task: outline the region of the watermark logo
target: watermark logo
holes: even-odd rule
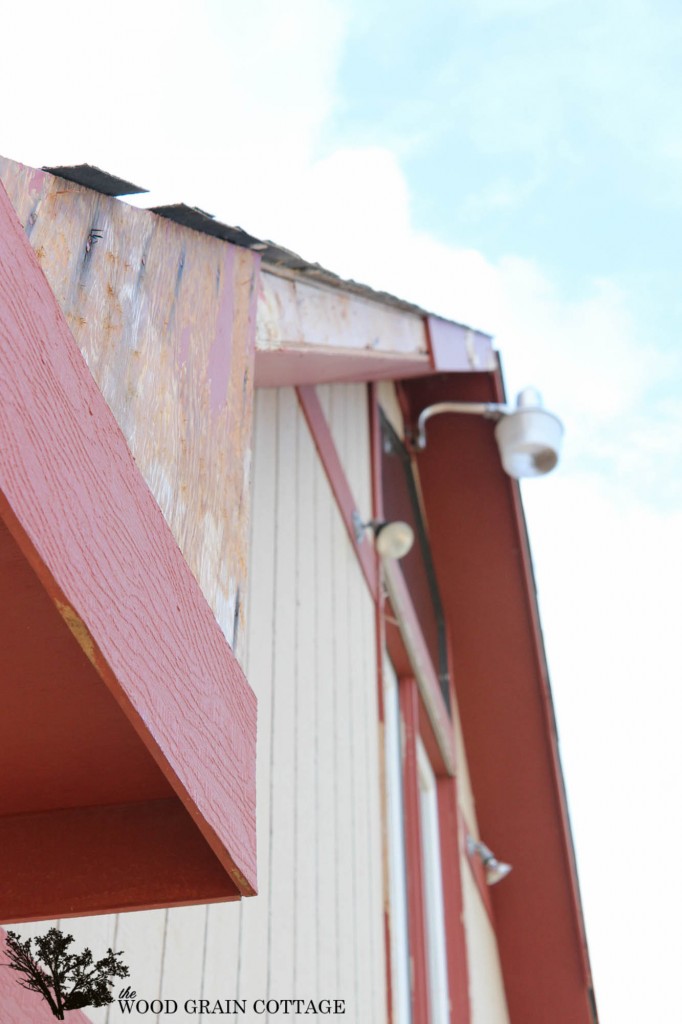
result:
[[[17,933],[9,931],[5,939],[9,961],[4,964],[20,975],[19,984],[26,989],[40,994],[48,1004],[53,1015],[59,1020],[64,1020],[66,1012],[90,1006],[101,1007],[113,1002],[112,990],[115,979],[128,977],[129,969],[121,960],[122,952],[115,952],[110,948],[102,959],[95,961],[90,949],[86,948],[78,954],[70,950],[75,938],[56,928],[50,928],[45,935],[23,940]]]
[[[123,1014],[136,1014],[158,1016],[165,1014],[173,1015],[180,1009],[187,1015],[207,1016],[216,1015],[243,1015],[248,1014],[272,1016],[278,1014],[290,1016],[299,1015],[346,1015],[345,999],[322,999],[318,1000],[298,998],[274,999],[256,999],[250,1002],[244,999],[227,998],[219,999],[189,998],[180,1003],[177,999],[159,998],[152,999],[138,998],[137,992],[127,987],[120,991],[118,998],[119,1008]]]

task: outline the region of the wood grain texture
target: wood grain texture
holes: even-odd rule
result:
[[[103,678],[241,892],[255,891],[255,699],[158,506],[136,466],[125,439],[73,339],[62,314],[28,244],[5,191],[0,189],[0,515],[74,635]]]
[[[274,349],[292,343],[315,347],[363,350],[392,354],[427,355],[428,346],[424,322],[420,314],[403,310],[331,287],[298,279],[287,279],[265,271],[262,276],[259,291],[257,330],[258,349]]]
[[[0,158],[0,175],[72,333],[180,547],[227,638],[240,658],[244,630],[256,288],[258,256],[59,178]]]

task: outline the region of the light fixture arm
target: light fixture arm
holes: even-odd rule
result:
[[[418,450],[423,450],[426,445],[426,436],[425,427],[427,420],[436,415],[444,413],[458,413],[478,415],[496,421],[509,411],[509,407],[503,404],[497,403],[471,402],[445,401],[431,405],[423,410],[418,418],[415,444]]]
[[[414,446],[416,451],[422,451],[426,446],[425,424],[430,417],[443,413],[473,414],[495,422],[494,434],[499,449],[503,470],[516,479],[545,475],[556,466],[559,458],[563,433],[563,425],[557,417],[543,408],[541,397],[535,388],[528,387],[522,390],[517,397],[515,409],[501,403],[447,401],[433,404],[422,410],[418,419]]]

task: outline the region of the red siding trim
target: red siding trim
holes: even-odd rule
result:
[[[591,986],[557,746],[525,530],[516,484],[502,470],[491,424],[478,417],[439,416],[432,421],[427,447],[418,457],[422,490],[446,619],[456,657],[456,688],[480,832],[497,855],[514,866],[510,877],[490,891],[511,1019],[516,1024],[592,1024]],[[414,423],[421,408],[442,400],[500,401],[499,379],[488,373],[446,374],[404,385]]]
[[[354,551],[374,601],[378,600],[378,574],[376,557],[373,546],[367,535],[358,543],[356,539],[352,519],[353,512],[357,511],[364,517],[367,511],[358,509],[352,494],[329,427],[314,387],[310,386],[296,387],[297,396],[319,456],[328,479]]]
[[[382,870],[384,893],[384,934],[387,1010],[387,1024],[393,1024],[393,1002],[390,901],[387,788],[385,782],[385,765],[384,656],[386,644],[383,602],[380,596],[375,605],[375,624],[377,675],[377,703],[380,732],[379,755],[379,776],[382,781],[381,790],[382,812]],[[371,383],[368,388],[371,458],[372,514],[375,519],[383,520],[383,504],[381,462],[381,435],[377,386]]]
[[[0,484],[0,515],[59,611],[173,787],[221,864],[244,895],[256,891],[255,767],[256,700],[240,668],[131,455],[124,438],[79,351],[4,190],[0,187]],[[221,746],[209,744],[217,730]]]
[[[437,788],[445,927],[446,931],[448,976],[450,999],[450,1024],[470,1024],[471,1014],[469,991],[469,973],[463,915],[463,905],[461,871],[461,846],[466,840],[466,834],[460,826],[457,777],[439,776],[437,780]]]
[[[429,749],[432,762],[437,772],[441,772],[441,765],[448,774],[454,775],[456,770],[456,756],[453,727],[440,688],[437,677],[410,594],[398,563],[386,559],[383,572],[394,618],[398,620],[401,626],[389,629],[389,641],[393,648],[404,649],[410,664],[410,672],[416,672],[420,692],[423,702],[429,727],[428,731],[432,730],[437,747],[437,759]],[[397,672],[401,671],[399,665],[394,662]]]
[[[419,691],[414,677],[402,677],[399,681],[399,699],[404,728],[403,783],[408,904],[408,919],[411,965],[412,1020],[413,1024],[429,1024],[429,1002],[424,893],[424,873],[422,849],[420,799],[417,753],[417,740],[419,733]]]

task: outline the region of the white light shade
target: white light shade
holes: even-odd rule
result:
[[[414,541],[414,532],[410,524],[400,521],[381,523],[375,527],[375,547],[380,557],[385,558],[399,559],[405,556],[412,548]]]
[[[494,430],[504,471],[514,478],[534,477],[543,475],[551,471],[558,464],[563,436],[563,425],[557,417],[540,407],[522,406],[501,417]]]

